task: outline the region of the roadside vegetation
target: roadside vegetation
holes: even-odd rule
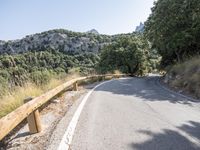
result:
[[[196,98],[200,98],[200,57],[195,57],[191,59],[189,59],[189,60],[179,64],[177,64],[173,66],[168,68],[168,73],[166,79],[167,77],[167,82],[172,86],[179,89],[189,93],[190,94],[194,95]]]
[[[80,76],[80,75],[77,69],[71,69],[73,70],[69,70],[69,73],[64,75],[55,76],[48,79],[48,82],[42,82],[42,84],[37,84],[33,82],[29,81],[25,82],[22,86],[16,86],[11,89],[6,91],[7,93],[2,94],[0,98],[0,118],[4,116],[10,112],[14,110],[18,107],[24,103],[23,99],[30,97],[36,97],[60,85],[69,80]],[[41,79],[40,77],[39,79]]]
[[[144,38],[142,34],[131,34],[128,36],[122,36],[114,43],[107,46],[103,48],[100,54],[100,61],[98,66],[98,70],[102,73],[110,72],[114,72],[114,70],[118,70],[122,72],[123,73],[127,73],[133,75],[137,75],[141,76],[145,75],[145,74],[153,71],[157,71],[158,66],[160,59],[160,58],[156,51],[150,51],[150,46],[147,40],[145,39]]]
[[[20,54],[11,55],[5,54],[0,56],[0,113],[0,117],[1,117],[12,111],[18,107],[23,104],[23,100],[28,97],[33,96],[33,97],[38,96],[47,91],[59,85],[65,81],[81,75],[92,74],[94,71],[94,67],[99,59],[98,55],[91,53],[77,54],[71,55],[73,54],[67,54],[59,51],[51,50],[45,50],[43,51],[32,51]]]
[[[152,9],[152,13],[148,19],[145,24],[145,36],[151,43],[151,49],[157,50],[162,57],[160,67],[160,69],[167,71],[166,77],[170,85],[177,88],[181,89],[199,98],[200,98],[200,55],[200,5],[199,0],[159,0],[154,3],[154,7]]]
[[[154,7],[152,9],[152,13],[148,19],[145,24],[145,34],[148,39],[152,44],[152,48],[157,50],[162,57],[161,63],[161,67],[164,68],[169,65],[173,65],[174,64],[183,62],[189,58],[193,56],[200,55],[200,5],[199,0],[159,0],[154,3]]]
[[[0,96],[5,95],[5,93],[8,93],[17,86],[23,86],[25,83],[30,82],[35,84],[39,86],[47,84],[52,78],[59,76],[64,76],[69,73],[72,68],[76,68],[82,75],[94,72],[94,67],[99,59],[98,55],[91,53],[79,54],[71,55],[63,53],[58,51],[50,50],[38,51],[40,52],[33,51],[20,54],[12,55],[5,54],[0,56]]]

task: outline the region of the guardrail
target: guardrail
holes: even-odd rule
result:
[[[53,89],[38,97],[31,99],[26,99],[24,104],[15,110],[4,117],[0,119],[0,140],[1,140],[7,135],[18,125],[26,118],[27,118],[29,129],[30,132],[33,133],[37,133],[41,131],[42,129],[41,127],[39,113],[38,108],[39,108],[44,104],[50,100],[54,97],[68,88],[73,87],[74,90],[78,90],[78,82],[79,82],[91,79],[103,77],[103,78],[107,77],[116,78],[127,76],[128,75],[122,74],[108,74],[106,75],[97,75],[85,77],[81,77],[70,80],[63,84]]]

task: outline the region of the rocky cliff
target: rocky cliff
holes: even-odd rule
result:
[[[58,29],[56,30],[52,30],[36,34],[26,36],[25,38],[18,40],[9,41],[5,42],[6,41],[0,41],[0,54],[4,54],[5,53],[10,54],[14,54],[21,53],[33,50],[38,51],[47,49],[51,49],[58,50],[71,53],[92,52],[97,53],[104,45],[109,44],[112,40],[112,36],[102,35],[96,33],[98,33],[95,29],[95,34],[93,29],[92,32],[87,33],[89,32],[84,33],[74,32],[62,29]]]
[[[144,32],[144,25],[141,21],[140,23],[141,24],[137,26],[135,30],[135,32],[142,32],[140,33]]]
[[[86,32],[88,33],[97,34],[98,36],[99,32],[95,29],[93,29]]]

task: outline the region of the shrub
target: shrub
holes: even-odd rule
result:
[[[1,76],[0,77],[0,97],[4,95],[4,94],[8,92],[8,81],[4,78]]]
[[[170,82],[173,86],[181,88],[192,94],[198,98],[200,98],[200,62],[200,56],[192,58],[191,59],[182,63],[178,64],[175,65],[171,67],[172,68],[168,70],[168,75],[169,73],[172,77],[172,79]]]
[[[39,85],[43,85],[48,83],[50,81],[51,75],[49,71],[34,71],[36,72],[32,72],[30,75],[30,78],[32,82],[39,86]]]

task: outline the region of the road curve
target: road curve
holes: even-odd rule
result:
[[[70,149],[75,150],[195,150],[200,149],[200,102],[193,102],[173,93],[170,92],[160,87],[157,82],[158,77],[145,77],[143,78],[125,78],[111,81],[100,86],[93,91],[85,105],[82,112],[77,125]]]

